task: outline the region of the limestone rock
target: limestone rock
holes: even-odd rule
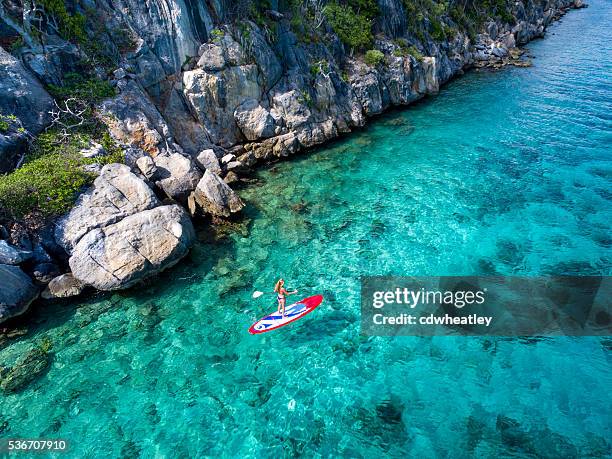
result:
[[[105,156],[107,153],[103,146],[100,144],[95,142],[91,142],[93,143],[87,148],[80,151],[81,156],[88,158],[93,158],[103,156]]]
[[[126,288],[173,265],[185,256],[195,240],[195,230],[186,212],[177,205],[168,205],[146,210],[127,217],[117,223],[90,231],[81,239],[74,249],[69,263],[73,276],[84,284],[92,286],[99,290],[112,290]]]
[[[246,139],[251,141],[259,139],[268,138],[274,135],[275,131],[275,122],[269,111],[264,108],[255,100],[249,99],[238,107],[233,114],[236,122]]]
[[[209,170],[216,174],[221,174],[221,167],[218,159],[216,155],[212,149],[205,149],[199,153],[196,159],[196,163],[204,170]]]
[[[231,161],[225,165],[226,170],[229,172],[234,171],[232,172],[237,172],[244,171],[245,167],[242,162],[238,161]]]
[[[490,53],[497,57],[502,58],[508,55],[508,51],[503,45],[501,46],[493,46]]]
[[[235,172],[231,171],[227,173],[223,179],[223,180],[226,184],[230,185],[239,181],[240,180],[238,176]]]
[[[22,65],[20,61],[0,47],[0,105],[0,114],[4,116],[16,116],[15,122],[11,122],[7,132],[0,132],[0,173],[11,171],[16,165],[21,151],[24,147],[27,140],[26,133],[21,128],[27,130],[30,134],[35,135],[42,131],[50,122],[50,116],[48,112],[54,107],[52,99],[37,79]]]
[[[238,106],[250,99],[260,100],[261,94],[261,89],[258,82],[258,70],[256,65],[252,64],[229,66],[218,72],[210,73],[202,69],[184,72],[183,77],[184,93],[199,121],[204,127],[212,143],[225,147],[233,146],[244,138],[234,118],[234,112]]]
[[[53,100],[36,78],[25,69],[21,62],[0,47],[0,73],[2,77],[0,81],[0,112],[4,115],[15,115],[21,122],[24,128],[34,135],[42,131],[50,121],[49,111],[53,108]]]
[[[276,85],[283,73],[283,66],[276,54],[266,39],[264,33],[253,23],[246,23],[249,28],[249,35],[251,43],[249,51],[256,63],[263,80],[262,85],[264,90],[268,90]]]
[[[381,85],[378,76],[378,72],[374,70],[365,72],[361,75],[355,75],[352,86],[363,107],[364,112],[368,115],[373,115],[381,113],[385,109],[383,96],[381,93]]]
[[[491,39],[494,40],[497,38],[498,32],[499,31],[497,23],[493,21],[490,21],[486,26],[486,30]]]
[[[141,172],[147,179],[151,179],[155,175],[157,168],[152,158],[148,155],[144,155],[136,160],[136,164]]]
[[[153,177],[158,187],[164,190],[167,195],[172,198],[178,200],[182,200],[186,199],[190,192],[194,190],[202,176],[201,172],[193,163],[191,159],[178,153],[168,155],[158,155],[153,159],[157,170]]]
[[[272,92],[272,104],[284,121],[285,125],[290,129],[295,129],[311,121],[312,117],[312,112],[309,107],[305,97],[302,92],[292,89],[284,92],[281,88]]]
[[[507,33],[500,39],[501,43],[508,49],[516,48],[516,44],[514,36],[512,33]]]
[[[0,264],[0,323],[25,312],[29,306],[37,297],[39,292],[30,279],[20,268],[16,266]]]
[[[228,217],[232,214],[240,211],[245,205],[238,195],[217,175],[207,170],[195,190],[195,199],[199,206],[206,212],[215,216]]]
[[[131,172],[128,166],[119,164],[110,164],[103,167],[101,174],[94,182],[93,188],[81,195],[70,212],[58,221],[55,232],[55,239],[69,254],[82,237],[94,228],[99,228],[114,223],[127,216],[157,206],[159,202],[152,190],[139,178]]]
[[[46,289],[42,292],[41,297],[45,299],[62,298],[77,296],[81,294],[85,286],[71,274],[67,273],[59,276],[50,281]]]
[[[226,64],[223,49],[221,46],[211,43],[206,43],[201,46],[198,53],[201,57],[198,61],[197,66],[207,71],[218,71],[223,69]]]
[[[249,151],[240,156],[239,160],[248,167],[252,166],[258,161],[267,161],[276,157],[285,157],[298,151],[300,146],[296,133],[291,132],[268,139],[260,143],[247,145]]]
[[[0,264],[17,265],[29,259],[33,256],[32,252],[28,251],[24,251],[17,248],[9,244],[5,240],[0,240]]]
[[[3,119],[8,124],[8,128],[4,131],[0,131],[0,173],[4,173],[12,171],[18,164],[23,155],[26,150],[29,138],[28,133],[23,127],[19,119]]]
[[[113,75],[116,80],[120,80],[126,77],[127,76],[127,72],[123,68],[119,68],[113,71]]]
[[[141,149],[153,156],[162,153],[168,153],[168,139],[171,135],[169,127],[153,103],[137,83],[131,80],[124,80],[126,84],[121,93],[115,97],[104,101],[99,106],[99,110],[109,128],[111,135],[121,143]]]
[[[62,40],[53,40],[54,43],[46,43],[44,48],[36,47],[24,50],[20,57],[26,67],[45,85],[62,85],[65,75],[70,72],[79,72],[82,68],[82,55],[76,45]]]

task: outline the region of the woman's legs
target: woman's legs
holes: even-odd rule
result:
[[[286,298],[281,298],[283,299],[279,300],[279,313],[281,313],[283,317],[285,313],[285,310]]]

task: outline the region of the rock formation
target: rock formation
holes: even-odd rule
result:
[[[41,84],[32,74],[28,72],[20,61],[0,47],[0,115],[12,118],[6,131],[0,130],[0,173],[10,171],[15,167],[27,141],[27,134],[35,135],[42,131],[50,121],[49,111],[53,108],[53,101]]]
[[[84,284],[92,286],[100,290],[112,290],[128,287],[145,278],[155,274],[179,261],[188,251],[195,239],[195,232],[188,216],[182,208],[176,205],[158,207],[133,214],[114,224],[88,232],[75,247],[70,258],[69,263],[73,276]]]
[[[20,268],[16,266],[0,264],[0,324],[8,319],[19,315],[25,312],[29,306],[38,296],[38,290],[31,281],[30,277],[23,272]]]

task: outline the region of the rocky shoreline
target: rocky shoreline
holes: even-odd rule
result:
[[[24,236],[17,226],[0,229],[0,323],[24,313],[40,294],[44,299],[64,298],[81,294],[86,287],[104,291],[127,288],[179,262],[196,240],[192,217],[227,219],[240,212],[244,204],[230,186],[246,179],[253,168],[323,143],[365,125],[367,118],[438,92],[441,85],[470,68],[529,65],[518,47],[545,34],[546,27],[569,9],[584,6],[580,0],[551,0],[544,2],[517,2],[513,8],[514,25],[490,19],[474,40],[460,30],[441,43],[428,36],[415,38],[405,21],[406,14],[400,0],[380,1],[381,18],[376,21],[374,47],[383,57],[375,63],[347,52],[334,34],[325,33],[326,40],[305,43],[291,27],[291,18],[275,10],[268,10],[265,25],[246,20],[237,25],[221,21],[223,7],[201,7],[197,13],[182,1],[170,2],[177,17],[168,17],[131,0],[120,2],[130,14],[125,17],[106,4],[93,2],[107,17],[109,26],[128,28],[135,44],[121,55],[121,65],[112,72],[111,81],[118,94],[99,103],[94,110],[122,150],[125,164],[91,165],[97,177],[68,213]],[[75,45],[57,38],[52,46],[30,49],[17,59],[0,48],[0,73],[13,76],[0,84],[1,112],[15,113],[17,121],[0,135],[0,152],[5,173],[18,165],[27,137],[37,135],[49,124],[53,101],[44,86],[59,81],[82,52]],[[103,146],[94,143],[80,153],[87,158],[106,155]],[[267,25],[274,24],[274,37]]]

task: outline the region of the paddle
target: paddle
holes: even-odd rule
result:
[[[254,291],[251,297],[255,299],[260,297],[265,294],[274,294],[277,292],[268,292]],[[295,290],[292,292],[288,292],[291,293],[296,293],[299,291]]]

